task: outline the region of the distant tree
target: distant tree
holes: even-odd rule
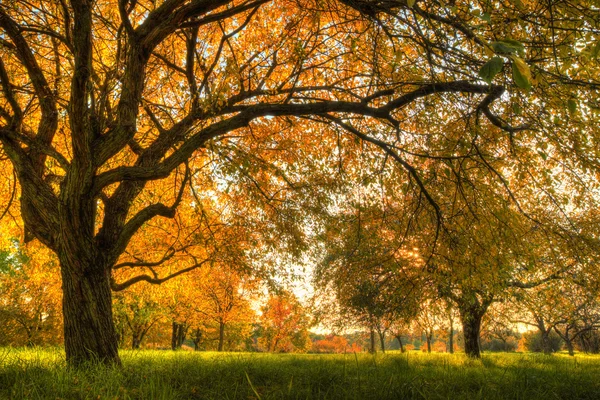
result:
[[[0,344],[5,345],[22,345],[31,346],[38,345],[59,344],[62,338],[62,321],[60,309],[61,294],[57,266],[52,255],[45,249],[34,246],[23,248],[21,243],[13,240],[13,245],[9,248],[0,252]]]
[[[114,296],[114,313],[115,323],[118,328],[122,343],[128,335],[130,338],[129,346],[133,349],[139,349],[145,337],[152,327],[161,319],[165,317],[164,311],[160,303],[160,299],[155,292],[155,288],[148,287],[148,285],[140,284],[140,285],[118,293]]]
[[[300,303],[294,294],[288,291],[280,291],[282,292],[270,296],[265,304],[261,309],[262,313],[260,317],[259,337],[258,339],[260,348],[265,351],[270,352],[289,352],[293,351],[304,352],[310,349],[311,341],[308,333],[309,319],[305,309]]]

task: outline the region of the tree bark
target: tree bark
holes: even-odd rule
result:
[[[404,353],[405,351],[401,337],[401,335],[396,335],[396,338],[398,342],[400,347],[401,353]]]
[[[219,324],[219,336],[218,347],[218,351],[221,352],[223,351],[225,327],[225,323],[222,321],[220,321]]]
[[[378,333],[380,341],[381,349],[384,354],[385,352],[385,333],[380,331]]]
[[[202,332],[200,328],[196,328],[196,329],[193,334],[193,338],[192,338],[194,345],[194,351],[198,351],[199,349],[199,345],[202,339]]]
[[[550,341],[550,330],[543,330],[541,332],[542,346],[542,350],[544,354],[549,355],[552,353],[552,349]]]
[[[375,333],[373,328],[371,328],[370,333],[370,347],[369,352],[372,354],[376,353],[375,352]]]
[[[186,334],[186,327],[184,323],[180,323],[173,321],[172,326],[172,337],[171,344],[172,350],[176,350],[180,348],[185,340]]]
[[[448,335],[449,335],[449,345],[448,352],[451,354],[455,353],[454,352],[454,332],[453,321],[451,317],[450,319],[450,323]]]
[[[425,333],[426,339],[427,353],[431,353],[431,348],[432,334],[431,334],[428,332]]]
[[[574,347],[571,339],[569,338],[565,340],[565,342],[568,352],[569,356],[574,356]]]
[[[459,308],[462,323],[464,339],[465,354],[469,357],[474,358],[481,358],[479,336],[480,338],[481,323],[484,312],[479,306],[465,306]]]
[[[76,254],[64,256],[60,254],[63,296],[64,333],[67,364],[77,367],[87,362],[97,362],[120,365],[120,361],[118,353],[118,337],[113,320],[112,309],[112,294],[110,286],[109,269],[103,265],[96,265],[92,263],[85,265],[79,264],[85,258],[79,258]]]

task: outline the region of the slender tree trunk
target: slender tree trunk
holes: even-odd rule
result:
[[[184,323],[179,323],[174,321],[172,325],[172,338],[171,343],[173,351],[180,348],[185,340],[186,334],[186,330],[187,328]]]
[[[574,356],[574,347],[571,339],[569,338],[571,337],[567,337],[567,338],[565,341],[566,346],[568,351],[569,356]]]
[[[378,333],[380,341],[381,349],[384,354],[385,352],[385,333],[380,331]]]
[[[172,324],[172,329],[171,346],[172,350],[176,350],[177,348],[177,342],[178,330],[178,326],[179,324],[177,322],[173,321]]]
[[[135,350],[139,349],[141,344],[142,339],[141,338],[139,334],[139,333],[134,332],[132,335],[132,349]]]
[[[448,346],[449,344],[448,352],[451,354],[455,353],[454,352],[454,332],[453,321],[451,317],[450,319],[450,323],[448,335],[449,335],[449,341]]]
[[[370,348],[369,352],[372,354],[376,353],[375,352],[375,333],[373,328],[371,328],[370,333]]]
[[[120,364],[118,352],[118,336],[114,325],[112,313],[112,295],[110,287],[110,280],[109,269],[103,265],[96,265],[91,262],[87,265],[82,265],[85,259],[93,260],[94,258],[83,257],[76,254],[60,254],[63,296],[64,333],[67,364],[76,367],[90,361],[96,361],[108,364]]]
[[[221,352],[223,351],[224,339],[225,327],[225,323],[222,321],[220,321],[219,324],[219,334],[218,351]]]
[[[198,327],[194,332],[193,336],[194,350],[194,351],[198,351],[199,349],[199,345],[201,341],[202,337],[202,332]]]
[[[432,334],[431,334],[428,332],[425,333],[426,339],[427,353],[431,353],[431,348]]]
[[[405,351],[402,340],[401,335],[396,335],[396,338],[398,342],[400,347],[401,353],[404,353]]]

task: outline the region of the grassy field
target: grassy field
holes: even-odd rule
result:
[[[123,368],[92,367],[77,371],[65,369],[64,354],[58,350],[33,350],[0,348],[0,399],[312,399],[545,399],[600,399],[600,357],[579,355],[573,358],[563,355],[548,356],[529,354],[485,354],[482,360],[467,360],[464,355],[424,354],[418,352],[381,354],[311,355],[231,353],[198,353],[159,351],[122,351]]]

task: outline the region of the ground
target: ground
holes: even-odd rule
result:
[[[324,355],[239,353],[148,351],[122,351],[123,368],[110,368],[93,366],[80,370],[69,370],[65,368],[64,353],[58,349],[0,349],[0,399],[251,399],[497,399],[600,399],[600,356],[577,355],[573,357],[558,355],[488,353],[480,360],[469,360],[463,355],[409,353]]]

